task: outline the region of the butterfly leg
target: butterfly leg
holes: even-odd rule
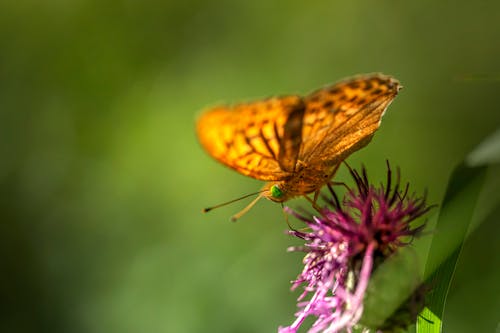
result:
[[[316,204],[317,202],[318,196],[319,198],[320,191],[319,189],[315,191],[314,196],[313,202]]]
[[[346,188],[347,190],[351,189],[347,186],[347,184],[343,182],[330,181],[327,185],[330,187],[335,186],[342,186]]]
[[[319,188],[314,194],[314,198],[312,200],[309,196],[305,195],[304,196],[312,205],[314,209],[321,213],[321,206],[320,208],[317,204],[317,200],[319,196],[320,192]]]
[[[330,173],[328,177],[329,180],[331,180],[336,173],[340,167],[341,163],[339,163],[335,165]]]
[[[339,185],[343,186],[347,189],[349,189],[347,185],[343,182],[331,181],[333,180],[331,180],[336,173],[340,167],[341,163],[338,163],[333,169],[329,176],[329,182],[328,180],[327,185],[332,191],[331,186]],[[344,160],[344,162],[349,169],[349,165]]]

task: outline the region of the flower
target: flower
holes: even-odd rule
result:
[[[278,328],[280,333],[296,332],[307,317],[312,316],[317,319],[308,332],[337,332],[343,330],[350,331],[358,322],[363,312],[363,300],[370,277],[375,267],[401,247],[410,244],[412,239],[422,231],[424,224],[417,227],[410,226],[411,222],[426,213],[431,207],[427,206],[425,198],[408,194],[409,188],[408,184],[402,190],[398,171],[394,185],[393,176],[389,164],[386,183],[376,186],[370,184],[364,167],[359,172],[348,167],[356,185],[351,188],[346,186],[347,190],[341,202],[331,184],[328,184],[329,196],[325,196],[326,205],[322,208],[317,208],[319,215],[310,217],[285,207],[285,211],[303,221],[308,227],[308,231],[290,230],[288,233],[305,241],[305,246],[289,248],[289,251],[302,251],[307,252],[303,260],[304,268],[292,285],[292,290],[304,284],[304,291],[298,298],[299,310],[296,314],[296,319],[290,326]],[[309,301],[304,299],[310,295]]]

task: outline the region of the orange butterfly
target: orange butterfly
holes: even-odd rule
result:
[[[378,128],[385,110],[396,96],[401,87],[398,81],[392,77],[380,74],[370,74],[346,79],[327,87],[318,90],[304,97],[294,95],[270,98],[265,100],[231,106],[222,106],[214,108],[201,115],[197,122],[197,135],[203,147],[217,160],[243,174],[261,180],[268,181],[256,199],[241,212],[232,217],[234,221],[251,208],[256,201],[262,197],[277,202],[282,202],[297,196],[304,196],[315,204],[322,186],[328,183],[342,161],[355,151],[367,145]],[[315,192],[314,201],[305,195]]]

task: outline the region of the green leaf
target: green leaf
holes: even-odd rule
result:
[[[500,131],[496,131],[494,134],[480,144],[453,173],[449,183],[436,226],[435,235],[432,240],[424,275],[425,282],[433,289],[426,297],[427,306],[421,313],[417,322],[417,333],[438,333],[442,331],[442,320],[448,293],[462,248],[472,221],[475,209],[490,165],[500,161]]]
[[[487,167],[474,167],[470,168],[463,164],[456,169],[451,178],[439,216],[425,269],[424,278],[432,290],[426,298],[427,307],[422,312],[417,323],[417,333],[441,332],[442,318],[446,299],[458,259],[470,225],[478,197],[483,184]]]

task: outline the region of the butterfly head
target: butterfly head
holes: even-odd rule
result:
[[[287,192],[284,188],[283,183],[279,182],[280,183],[272,183],[266,184],[265,188],[264,186],[263,196],[272,201],[277,202],[282,202],[286,201],[291,198],[290,197]]]

